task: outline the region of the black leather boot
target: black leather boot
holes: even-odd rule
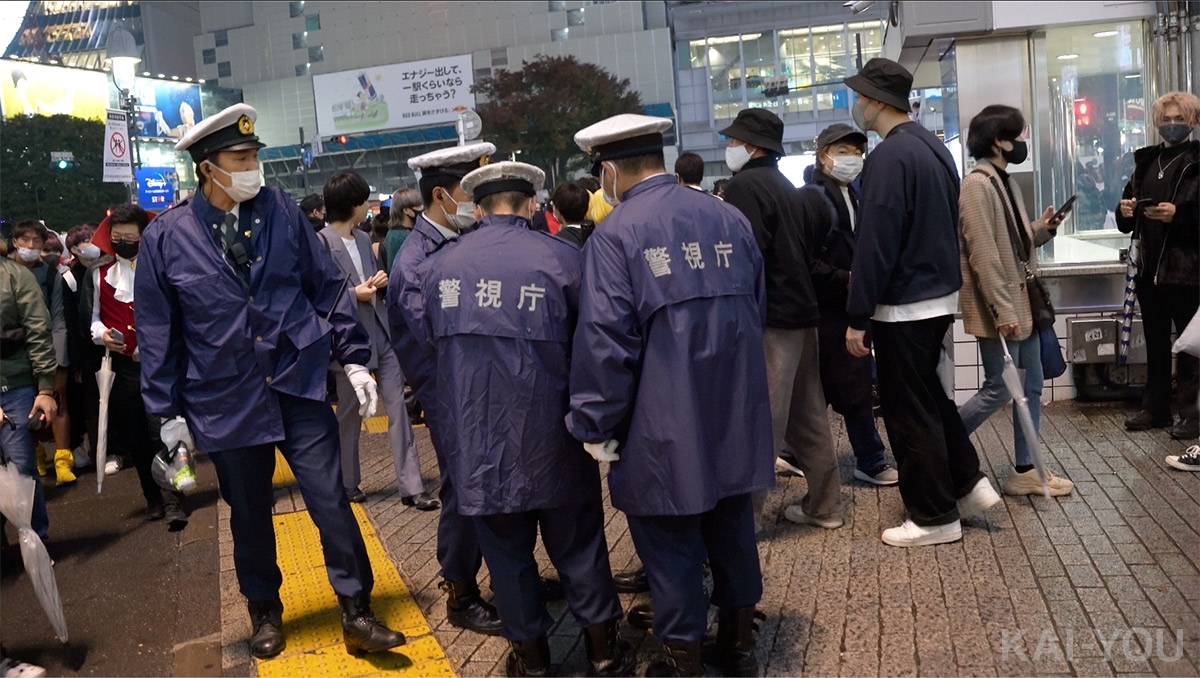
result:
[[[584,628],[584,637],[586,654],[590,663],[589,676],[631,676],[636,663],[636,656],[630,644],[620,639],[618,631],[619,620],[613,620],[609,622],[591,625]]]
[[[181,530],[185,528],[189,521],[189,517],[184,505],[184,495],[176,491],[167,491],[162,491],[164,503],[165,515],[168,522],[168,529],[173,532]]]
[[[701,656],[701,640],[687,641],[668,640],[664,641],[665,659],[654,662],[646,669],[646,676],[704,676],[704,671]]]
[[[655,611],[653,602],[639,604],[631,607],[627,615],[627,622],[634,628],[647,631],[652,630]]]
[[[248,602],[248,609],[252,625],[252,635],[249,640],[249,646],[251,653],[254,657],[263,659],[274,657],[281,653],[286,646],[286,641],[282,631],[282,618],[283,606],[280,600],[263,602]]]
[[[381,652],[405,644],[406,640],[403,634],[390,629],[374,616],[370,607],[369,594],[364,593],[356,596],[337,596],[342,615],[342,623],[346,652],[357,656],[374,652]]]
[[[759,666],[755,653],[756,643],[754,634],[755,606],[738,608],[721,608],[718,613],[717,650],[717,663],[725,676],[758,676]]]
[[[502,625],[496,609],[481,598],[478,586],[475,582],[453,582],[445,579],[438,586],[448,594],[446,606],[448,621],[454,626],[488,635],[499,635]]]
[[[645,568],[642,567],[635,570],[627,572],[617,573],[613,575],[614,582],[618,591],[622,593],[640,593],[649,591],[648,577]]]
[[[547,636],[543,634],[537,638],[529,641],[510,641],[510,650],[505,663],[506,676],[512,677],[525,676],[537,677],[549,675],[550,663],[550,650]]]

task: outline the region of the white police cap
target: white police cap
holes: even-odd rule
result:
[[[496,147],[491,142],[478,142],[462,146],[455,146],[436,150],[409,159],[407,165],[423,178],[438,175],[451,175],[461,178],[474,169],[487,165],[491,155],[496,152]]]
[[[595,175],[598,164],[602,161],[644,155],[661,151],[663,144],[663,133],[673,125],[670,119],[636,114],[620,114],[600,121],[577,132],[574,139],[579,148],[590,155]]]
[[[469,172],[461,181],[461,188],[477,202],[486,196],[502,192],[515,191],[532,197],[544,186],[545,172],[537,167],[526,163],[505,161],[484,166]]]
[[[226,108],[218,113],[204,119],[189,130],[174,146],[177,151],[188,151],[195,162],[199,163],[217,152],[263,148],[265,144],[261,142],[255,133],[255,123],[257,114],[254,108],[244,103],[239,103]]]

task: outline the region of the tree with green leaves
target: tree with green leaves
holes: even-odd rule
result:
[[[638,93],[630,90],[630,80],[617,78],[596,64],[581,62],[573,56],[554,57],[538,55],[534,60],[523,62],[520,71],[501,70],[475,84],[471,91],[488,99],[478,107],[485,133],[504,153],[520,151],[519,160],[546,169],[552,187],[566,173],[583,167],[587,160],[572,140],[576,131],[605,118],[622,113],[641,113],[641,102]]]
[[[41,218],[52,230],[63,232],[80,223],[98,223],[111,205],[127,202],[127,189],[123,183],[102,183],[105,123],[62,115],[46,116],[16,116],[0,123],[0,217],[12,221]],[[70,151],[76,162],[61,169],[51,161],[51,152]]]

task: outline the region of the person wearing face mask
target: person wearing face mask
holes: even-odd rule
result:
[[[93,242],[104,254],[90,268],[82,291],[89,318],[88,331],[94,344],[105,349],[111,357],[114,376],[108,410],[108,459],[104,473],[112,475],[131,462],[137,472],[146,504],[145,521],[166,519],[170,531],[182,530],[188,524],[188,516],[182,493],[162,489],[152,477],[151,467],[154,456],[165,449],[159,434],[157,417],[148,416],[141,395],[141,368],[137,325],[134,316],[135,273],[142,232],[154,215],[133,204],[124,204],[113,208],[94,233]]]
[[[194,196],[154,219],[142,234],[135,282],[137,339],[142,361],[142,392],[148,413],[161,419],[161,439],[170,450],[180,443],[208,453],[216,471],[221,497],[230,507],[235,570],[251,621],[250,653],[259,659],[278,655],[287,645],[282,629],[281,573],[277,563],[271,485],[277,447],[303,487],[306,508],[320,535],[327,573],[341,611],[344,645],[348,653],[380,652],[406,642],[375,617],[369,600],[374,581],[364,541],[343,487],[336,418],[326,399],[326,374],[332,353],[355,389],[361,415],[373,416],[377,398],[376,385],[365,366],[371,357],[370,340],[356,313],[353,293],[300,210],[282,189],[260,185],[258,150],[264,146],[255,133],[256,110],[237,103],[198,123],[174,146],[188,152],[195,163],[200,186]]]
[[[591,676],[627,676],[637,662],[632,648],[618,637],[622,610],[610,568],[598,467],[566,429],[571,342],[577,314],[584,257],[573,243],[530,228],[545,172],[522,162],[499,162],[476,169],[464,177],[460,186],[477,204],[482,217],[474,230],[447,244],[419,267],[425,310],[424,339],[435,348],[438,386],[456,436],[456,447],[446,454],[457,493],[458,511],[473,521],[490,573],[504,637],[512,646],[505,662],[507,676],[548,676],[551,656],[547,633],[554,623],[545,608],[534,549],[539,533],[550,559],[563,576],[567,603],[582,630]]]
[[[55,399],[61,403],[65,402],[68,378],[67,371],[70,361],[67,343],[67,331],[64,295],[66,284],[55,265],[48,264],[43,257],[43,249],[50,233],[41,222],[29,220],[17,223],[9,234],[16,260],[28,269],[37,280],[50,313],[56,361],[58,366],[55,378]],[[53,463],[58,484],[68,484],[76,480],[73,470],[73,456],[70,448],[65,408],[61,417],[57,417],[53,441],[56,445]],[[47,440],[44,446],[48,448],[51,442]],[[42,461],[39,453],[39,469]]]
[[[1013,400],[1002,379],[1005,360],[1000,341],[1007,342],[1014,363],[1024,374],[1025,393],[1035,430],[1039,427],[1043,376],[1040,335],[1034,326],[1023,261],[1036,268],[1036,248],[1050,241],[1063,217],[1050,221],[1056,209],[1048,206],[1037,221],[1029,221],[1020,189],[1006,171],[1009,165],[1023,163],[1027,157],[1027,130],[1022,112],[1006,105],[988,105],[970,121],[967,149],[979,164],[963,181],[960,193],[961,265],[964,292],[960,298],[965,332],[977,337],[985,378],[978,392],[958,410],[967,433],[973,432],[995,412]],[[1016,465],[1002,486],[1003,493],[1014,496],[1043,494],[1043,485],[1035,468],[1015,406],[1012,415]],[[1073,483],[1048,471],[1047,485],[1051,496],[1063,496],[1073,491]]]
[[[771,421],[761,327],[766,306],[762,256],[745,217],[737,208],[680,185],[664,167],[663,133],[672,123],[667,119],[623,113],[576,132],[575,143],[591,157],[593,174],[599,174],[603,193],[620,202],[587,242],[577,326],[572,343],[568,429],[594,459],[610,463],[608,477],[612,506],[626,514],[631,536],[645,568],[654,606],[653,634],[666,645],[666,660],[647,668],[647,675],[702,675],[701,647],[710,601],[719,608],[715,662],[728,675],[758,675],[753,629],[755,607],[762,595],[761,567],[755,537],[753,494],[773,486]],[[703,566],[707,559],[713,575],[712,598],[704,596]]]
[[[909,97],[914,77],[901,65],[885,58],[873,58],[844,83],[857,95],[851,112],[859,130],[876,132],[883,138],[864,163],[855,256],[852,264],[847,309],[849,324],[845,339],[847,351],[856,358],[870,355],[865,333],[871,329],[876,361],[878,384],[889,441],[898,466],[900,493],[909,516],[899,526],[882,531],[881,540],[890,546],[907,547],[953,542],[962,539],[961,517],[977,514],[1001,500],[980,468],[979,458],[953,402],[947,397],[935,370],[944,340],[958,307],[958,291],[962,285],[958,241],[959,174],[952,156],[937,137],[909,117]]]
[[[1138,246],[1136,289],[1146,339],[1147,379],[1141,411],[1124,422],[1131,432],[1167,426],[1172,437],[1183,440],[1200,437],[1200,414],[1196,403],[1200,388],[1200,358],[1184,353],[1177,354],[1176,393],[1180,421],[1174,425],[1171,399],[1172,325],[1181,333],[1200,306],[1200,230],[1195,225],[1200,222],[1200,142],[1189,138],[1200,123],[1200,99],[1187,92],[1169,92],[1153,102],[1152,116],[1162,143],[1138,149],[1134,154],[1135,168],[1118,204],[1116,218],[1119,230],[1131,234]]]
[[[78,284],[78,290],[72,292],[69,287],[64,290],[64,309],[67,328],[68,354],[70,358],[66,407],[70,419],[69,434],[76,471],[90,464],[90,452],[94,447],[98,410],[98,388],[94,376],[103,352],[93,344],[88,329],[91,318],[89,312],[82,308],[91,301],[83,294],[89,282],[88,269],[104,254],[92,242],[94,227],[90,224],[81,224],[69,230],[65,238],[66,249],[72,256],[69,270]]]
[[[862,168],[868,137],[848,125],[834,123],[817,136],[817,164],[812,167],[811,182],[799,192],[814,212],[825,211],[826,216],[815,229],[811,275],[820,313],[819,344],[821,384],[827,401],[843,418],[856,462],[854,477],[861,481],[881,486],[896,485],[899,474],[885,461],[885,447],[875,426],[872,395],[873,363],[869,357],[855,357],[846,352],[844,339],[849,320],[845,309],[856,239],[859,198],[856,180]]]
[[[770,111],[755,108],[742,110],[731,125],[720,132],[729,138],[725,162],[734,175],[725,190],[725,201],[742,212],[749,221],[764,260],[766,287],[766,320],[763,336],[769,386],[775,454],[783,455],[785,442],[791,454],[776,461],[777,470],[803,473],[809,490],[800,503],[784,509],[787,520],[832,530],[843,526],[838,465],[828,422],[826,398],[822,388],[818,350],[819,311],[810,271],[816,248],[815,232],[819,224],[828,223],[828,206],[818,201],[806,200],[777,167],[783,153],[784,122]],[[760,514],[766,498],[760,494],[756,499]]]
[[[424,207],[419,190],[411,188],[400,188],[393,194],[389,214],[388,231],[384,240],[385,258],[384,256],[385,271],[391,271],[396,257],[403,244],[413,229],[418,215],[423,211]]]
[[[488,635],[499,635],[501,624],[495,608],[481,598],[477,578],[482,559],[475,528],[470,519],[460,514],[457,505],[457,491],[451,479],[446,455],[454,446],[454,432],[449,415],[439,404],[433,347],[422,339],[425,313],[418,270],[424,261],[475,223],[475,205],[459,184],[462,178],[471,171],[487,164],[496,149],[492,143],[482,142],[436,150],[410,159],[407,165],[419,173],[419,186],[425,210],[421,212],[394,261],[387,293],[387,310],[393,348],[403,371],[424,409],[426,422],[437,458],[441,485],[439,492],[441,507],[438,524],[437,556],[443,581],[438,586],[448,593],[446,606],[447,618],[452,625]]]

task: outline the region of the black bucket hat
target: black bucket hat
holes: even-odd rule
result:
[[[723,135],[775,153],[781,156],[785,155],[782,143],[784,128],[784,123],[779,117],[769,111],[759,108],[749,108],[740,111],[732,124],[719,132]]]
[[[910,112],[909,95],[912,88],[913,78],[912,74],[897,62],[888,59],[876,57],[868,61],[857,74],[845,79],[844,83],[854,91],[866,97],[885,103],[905,112]]]

